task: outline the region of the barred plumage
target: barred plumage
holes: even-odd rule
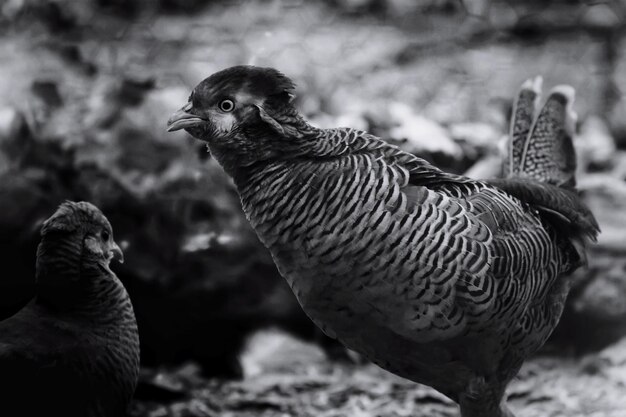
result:
[[[577,117],[571,108],[574,100],[574,91],[572,87],[563,85],[555,87],[549,95],[542,109],[536,114],[541,91],[542,78],[538,77],[524,83],[514,107],[514,121],[511,125],[509,148],[509,157],[505,162],[505,176],[529,177],[540,182],[560,186],[575,187],[575,175],[576,161],[572,138]]]
[[[61,415],[71,417],[117,417],[125,415],[136,385],[139,369],[139,344],[137,326],[131,302],[124,288],[108,265],[112,257],[121,253],[113,238],[110,224],[101,212],[92,204],[66,202],[44,224],[37,256],[37,294],[34,300],[12,317],[0,323],[0,388],[3,410],[11,409],[14,416]]]
[[[214,74],[196,87],[188,105],[169,119],[170,130],[184,128],[198,138],[206,140],[213,155],[235,181],[247,217],[310,318],[328,334],[388,370],[415,381],[428,384],[458,402],[463,416],[511,416],[502,399],[507,382],[515,375],[524,359],[543,344],[558,321],[569,284],[564,276],[582,263],[584,252],[578,244],[585,235],[594,236],[598,231],[593,217],[572,192],[548,183],[557,178],[556,183],[571,186],[569,165],[551,164],[552,158],[568,161],[571,155],[552,155],[567,150],[567,146],[541,146],[535,141],[567,143],[568,137],[554,134],[569,117],[554,106],[539,115],[530,128],[534,113],[534,97],[526,92],[519,102],[512,132],[514,141],[509,168],[515,179],[485,182],[443,172],[424,160],[404,152],[367,133],[351,129],[318,129],[308,125],[291,104],[291,89],[282,89],[283,76],[273,69],[238,67]],[[215,108],[226,97],[238,97],[232,112],[221,112]],[[273,91],[269,96],[255,95],[250,86],[251,78],[264,91]],[[233,121],[230,130],[216,129],[226,117]],[[564,221],[576,226],[568,231],[561,227]],[[538,128],[552,124],[555,129]]]

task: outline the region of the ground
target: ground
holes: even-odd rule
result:
[[[243,358],[247,376],[243,381],[231,382],[204,379],[198,375],[198,368],[190,365],[161,373],[151,374],[151,380],[156,384],[174,390],[187,392],[188,397],[165,406],[143,402],[136,402],[133,416],[199,416],[278,417],[295,416],[306,417],[375,416],[450,417],[458,415],[457,406],[447,398],[426,386],[416,384],[393,375],[373,365],[337,364],[329,363],[319,349],[312,345],[303,343],[277,332],[267,331],[253,337]],[[527,362],[508,389],[508,402],[517,417],[550,416],[555,417],[624,417],[626,408],[626,340],[607,349],[579,358],[540,356]]]

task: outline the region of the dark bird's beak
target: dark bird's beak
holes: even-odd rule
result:
[[[124,263],[124,258],[123,253],[121,249],[117,244],[118,243],[113,242],[110,248],[110,252],[112,253],[112,259],[116,260],[120,263]]]
[[[189,113],[189,110],[191,110],[192,104],[188,102],[186,105],[171,115],[168,121],[167,126],[167,131],[170,132],[175,131],[186,128],[196,126],[206,121],[205,120],[193,114]]]

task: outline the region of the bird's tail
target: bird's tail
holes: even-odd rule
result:
[[[574,188],[576,184],[575,174],[576,168],[576,156],[573,144],[573,138],[577,116],[572,107],[576,91],[569,85],[561,85],[552,89],[543,107],[539,109],[542,80],[540,76],[523,83],[513,109],[508,146],[508,154],[504,166],[504,177],[530,178],[536,181],[566,188]]]
[[[541,213],[544,220],[569,238],[578,255],[576,265],[586,264],[586,240],[595,241],[600,230],[596,219],[580,198],[576,190],[576,157],[573,139],[577,115],[572,109],[575,92],[571,86],[563,85],[553,88],[540,111],[538,106],[541,92],[541,78],[537,77],[524,82],[514,105],[508,143],[508,156],[504,164],[504,179],[491,181],[495,185],[534,207]]]

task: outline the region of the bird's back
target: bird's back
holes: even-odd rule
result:
[[[80,349],[76,340],[81,337],[73,326],[67,326],[53,319],[45,311],[41,311],[35,302],[31,302],[16,314],[0,323],[0,391],[3,397],[2,406],[13,410],[16,416],[26,416],[45,415],[46,410],[62,410],[72,416],[78,416],[81,410],[85,409],[83,402],[86,398],[81,391],[85,384],[81,382],[82,367],[76,365],[81,361],[84,350]]]
[[[35,299],[12,317],[0,322],[0,391],[4,398],[2,405],[20,411],[14,416],[33,416],[62,411],[64,416],[123,416],[132,396],[138,375],[139,347],[136,324],[132,309],[105,325],[97,324],[90,320],[54,311],[39,303]]]

